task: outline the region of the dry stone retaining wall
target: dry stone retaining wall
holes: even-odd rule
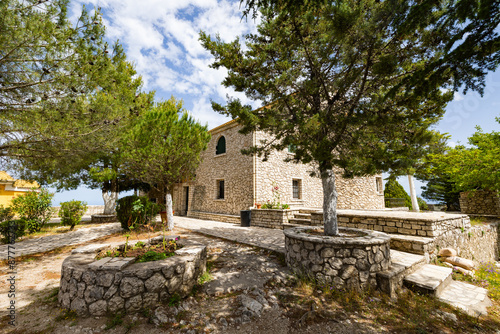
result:
[[[434,240],[434,249],[438,250],[443,248],[450,247],[456,249],[459,256],[478,262],[484,262],[497,261],[499,258],[499,229],[498,224],[488,224],[486,225],[477,225],[463,230],[459,229],[451,230],[442,234]]]
[[[495,215],[500,216],[500,196],[498,192],[479,190],[472,192],[460,192],[460,207],[462,213],[471,214],[478,214]]]
[[[372,231],[361,231],[357,229],[343,228],[339,232],[361,232],[364,236],[354,237],[330,237],[318,235],[312,235],[306,232],[311,227],[298,227],[284,230],[285,236],[286,262],[289,267],[296,272],[314,277],[320,282],[333,284],[336,288],[361,289],[377,286],[376,273],[389,269],[390,263],[390,237],[384,233]]]
[[[361,213],[338,213],[338,224],[342,227],[346,227],[373,230],[387,233],[427,237],[436,237],[448,231],[458,229],[466,229],[471,226],[469,217],[465,215],[448,215],[449,218],[442,218],[426,217],[426,214],[422,214],[420,218],[409,217],[405,217],[404,214],[391,216],[388,212],[383,212],[376,214],[365,214]],[[323,224],[323,212],[313,212],[311,215],[311,225],[319,226]]]
[[[440,248],[451,247],[457,249],[460,256],[477,261],[495,261],[499,259],[499,229],[498,224],[479,225],[471,226],[469,217],[465,215],[458,215],[440,214],[434,215],[421,213],[417,216],[405,217],[405,212],[398,218],[389,216],[393,213],[381,212],[376,215],[372,213],[364,216],[360,213],[350,214],[338,213],[339,226],[381,231],[397,235],[391,241],[391,247],[403,251],[420,254],[428,254],[434,258]],[[313,212],[311,216],[312,225],[323,226],[323,217],[321,212]]]
[[[179,294],[182,298],[188,294],[196,283],[199,276],[205,269],[206,263],[206,246],[192,243],[176,251],[176,255],[164,260],[142,263],[134,263],[121,268],[128,260],[121,258],[115,258],[104,262],[105,258],[95,262],[95,252],[90,253],[74,254],[65,259],[62,266],[60,288],[58,298],[61,307],[75,311],[79,316],[97,316],[124,311],[134,313],[146,308],[154,308],[158,302],[168,300],[172,295]]]
[[[437,237],[431,238],[423,238],[391,239],[391,248],[403,251],[420,254],[429,254],[430,258],[436,257],[440,249],[450,247],[456,249],[459,256],[475,261],[476,263],[483,262],[497,261],[499,258],[499,229],[497,224],[482,225],[474,226],[465,229],[455,229],[447,231]]]

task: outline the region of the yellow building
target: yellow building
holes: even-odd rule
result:
[[[23,194],[30,190],[37,189],[41,186],[36,182],[30,182],[22,180],[16,180],[4,171],[0,171],[0,205],[6,206],[10,206],[12,198]]]

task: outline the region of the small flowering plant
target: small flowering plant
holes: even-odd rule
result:
[[[268,200],[267,201],[267,202],[262,205],[262,209],[289,209],[289,205],[287,204],[281,204],[280,199],[281,197],[280,190],[277,184],[273,180],[272,185],[272,195],[273,197],[272,201]]]
[[[458,273],[454,273],[454,279],[462,280],[470,282],[478,286],[480,286],[488,290],[490,297],[495,300],[500,300],[500,268],[493,262],[481,262],[475,273],[473,277],[463,275]]]

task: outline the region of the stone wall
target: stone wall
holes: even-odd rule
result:
[[[338,226],[372,230],[394,234],[428,237],[436,237],[450,230],[461,229],[466,229],[470,227],[470,219],[467,215],[420,213],[386,211],[374,212],[368,212],[349,210],[338,211]],[[322,212],[311,213],[311,225],[319,226],[323,224],[323,216]]]
[[[469,217],[465,215],[439,213],[383,212],[345,212],[345,210],[339,210],[338,215],[339,226],[373,230],[386,232],[395,235],[391,241],[391,247],[398,250],[420,254],[427,254],[435,258],[440,248],[451,247],[457,250],[460,256],[479,262],[495,261],[499,259],[499,245],[500,233],[498,223],[492,224],[471,226]],[[322,212],[312,212],[312,226],[323,226]]]
[[[498,223],[494,224],[476,225],[466,229],[458,229],[447,231],[435,239],[433,245],[437,253],[439,249],[450,247],[456,249],[459,256],[465,258],[473,260],[477,263],[482,262],[497,261],[499,258],[499,239],[500,237]]]
[[[322,207],[323,203],[323,192],[321,179],[318,177],[311,177],[310,173],[318,170],[313,164],[297,164],[290,162],[285,162],[284,159],[294,157],[286,148],[284,151],[275,151],[270,154],[267,161],[263,161],[259,158],[256,159],[256,202],[264,204],[268,201],[273,201],[273,196],[272,189],[274,185],[278,186],[281,198],[280,202],[288,204],[292,207]],[[339,170],[336,174],[336,184],[338,195],[338,207],[344,209],[384,209],[384,201],[383,190],[377,191],[376,176],[347,179],[341,177]],[[293,193],[292,180],[300,180],[301,188],[301,198],[297,199],[293,198]],[[263,132],[255,132],[256,140],[258,144],[265,140],[269,140],[273,137]]]
[[[305,232],[310,229],[301,227],[284,230],[285,236],[285,247],[286,263],[293,271],[313,277],[321,283],[331,283],[337,288],[360,289],[377,286],[376,273],[389,269],[390,263],[390,237],[383,233],[371,231],[362,231],[355,229],[343,228],[340,232],[349,233],[357,233],[361,235],[354,237],[328,237],[320,235],[313,235]]]
[[[299,212],[299,210],[287,209],[279,210],[281,209],[252,209],[251,216],[251,226],[266,227],[268,228],[283,229],[283,224],[289,222],[289,219],[294,217],[294,214]]]
[[[468,214],[478,214],[493,215],[500,216],[500,196],[498,192],[479,190],[472,192],[460,192],[460,204],[461,212]]]
[[[435,258],[442,248],[450,247],[456,249],[459,256],[472,260],[477,263],[482,262],[498,261],[499,257],[499,236],[498,226],[493,223],[488,225],[478,225],[463,229],[459,228],[449,230],[438,236],[433,238],[405,238],[401,239],[391,238],[391,248],[412,253],[423,254],[427,254],[431,258]]]
[[[60,287],[58,298],[61,307],[75,311],[80,316],[102,316],[106,314],[113,314],[124,311],[128,313],[138,312],[142,309],[154,309],[160,301],[167,302],[172,295],[178,294],[182,297],[187,296],[195,285],[200,274],[205,270],[206,262],[206,246],[190,244],[176,251],[176,255],[164,260],[141,263],[134,263],[122,268],[111,261],[124,261],[128,258],[113,258],[106,262],[105,258],[95,262],[95,252],[69,255],[62,264]]]
[[[253,134],[243,135],[238,132],[240,128],[236,122],[231,122],[223,126],[214,129],[210,131],[212,137],[206,149],[202,154],[202,160],[196,172],[196,177],[194,181],[177,185],[174,191],[174,210],[184,215],[185,197],[183,188],[189,186],[190,193],[188,214],[193,211],[234,215],[239,215],[241,210],[247,209],[253,206],[253,157],[241,154],[241,148],[253,146]],[[226,139],[226,153],[215,155],[217,142],[222,135]],[[217,199],[217,180],[224,180],[225,186],[225,194],[224,199]]]
[[[269,160],[264,162],[262,158],[243,155],[241,149],[261,144],[262,140],[271,137],[262,132],[257,132],[246,135],[239,133],[241,127],[234,120],[209,131],[212,137],[208,145],[207,150],[202,153],[202,161],[196,172],[196,178],[190,182],[180,183],[175,186],[173,193],[174,211],[181,215],[189,215],[190,211],[236,215],[242,210],[246,210],[252,207],[257,203],[263,204],[274,200],[272,192],[273,185],[277,186],[280,194],[280,203],[288,204],[292,207],[322,207],[323,197],[322,183],[319,178],[309,176],[314,169],[314,165],[298,164],[283,161],[294,154],[287,151],[274,152],[269,155]],[[338,172],[336,184],[339,197],[338,202],[339,208],[362,209],[384,209],[384,202],[383,189],[377,189],[376,177],[368,177],[349,179],[343,179]],[[226,139],[226,153],[215,155],[217,142],[222,135]],[[224,199],[217,199],[217,184],[218,180],[224,180],[225,188],[225,194]],[[293,198],[292,180],[297,180],[300,185],[300,198]],[[189,192],[188,206],[186,204],[186,188]]]
[[[241,220],[240,221],[240,216],[234,215],[218,214],[206,212],[194,211],[190,211],[188,215],[190,217],[199,219],[210,220],[229,223],[240,224]]]
[[[103,212],[104,210],[104,205],[87,205],[87,210],[84,215],[85,216],[90,216],[94,214],[99,214]],[[52,215],[52,218],[57,218],[59,217],[58,214],[61,207],[59,206],[55,206],[51,208],[53,209]]]

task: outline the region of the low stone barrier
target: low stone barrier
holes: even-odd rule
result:
[[[133,263],[134,258],[104,258],[98,261],[95,260],[96,252],[104,247],[87,247],[88,252],[72,254],[64,260],[62,265],[60,287],[58,298],[61,307],[75,311],[79,316],[97,316],[124,311],[128,313],[138,312],[142,309],[154,308],[161,301],[166,301],[175,294],[183,297],[189,294],[196,283],[199,275],[205,271],[207,254],[206,246],[186,240],[177,241],[185,246],[175,252],[175,256],[162,260],[143,263]]]
[[[251,226],[264,227],[270,228],[283,229],[283,224],[288,223],[290,219],[294,217],[295,213],[299,213],[299,209],[252,209],[251,218]]]
[[[96,224],[102,224],[106,223],[117,222],[117,216],[115,215],[98,214],[95,214],[91,215],[91,223]]]
[[[376,273],[389,269],[390,263],[390,237],[384,233],[347,228],[340,228],[338,232],[352,232],[360,234],[360,236],[338,236],[332,237],[307,233],[306,231],[315,229],[310,227],[298,227],[284,230],[286,263],[295,272],[313,277],[320,282],[332,284],[337,288],[360,289],[377,286]]]
[[[492,191],[477,190],[472,192],[461,192],[459,202],[460,200],[460,208],[462,213],[471,214],[476,214],[495,215],[500,217],[500,193]]]
[[[499,258],[499,250],[500,230],[497,224],[490,224],[473,226],[466,229],[456,229],[447,231],[437,237],[429,238],[420,238],[416,237],[410,238],[391,238],[391,248],[407,252],[419,254],[427,254],[431,259],[437,256],[440,249],[450,247],[457,250],[459,256],[475,261],[475,263],[497,261]]]
[[[188,213],[188,217],[199,219],[210,220],[224,222],[238,224],[240,224],[240,216],[214,213],[198,211],[191,211]]]
[[[338,215],[338,226],[372,230],[383,232],[406,235],[428,237],[436,237],[448,231],[458,229],[466,229],[470,228],[470,218],[466,215],[461,214],[423,213],[380,211],[381,212],[371,211],[339,210]],[[311,224],[316,226],[323,225],[323,216],[322,212],[311,213]]]

